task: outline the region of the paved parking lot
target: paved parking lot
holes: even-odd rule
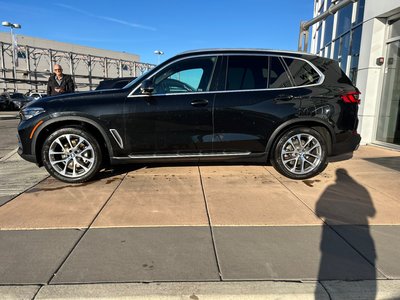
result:
[[[322,293],[326,296],[335,281],[361,280],[372,299],[382,291],[379,286],[387,283],[396,284],[400,278],[400,176],[400,152],[363,145],[351,160],[331,163],[323,173],[310,180],[294,181],[281,176],[271,166],[239,165],[175,165],[126,167],[103,173],[98,180],[86,184],[70,185],[57,181],[35,166],[21,161],[16,154],[0,162],[3,185],[0,207],[0,294],[9,285],[21,285],[39,299],[46,294],[53,285],[69,284],[149,282],[220,282],[279,281],[302,282],[306,285],[312,283],[312,293]],[[8,174],[20,172],[14,167],[27,168],[19,188]],[[400,296],[398,285],[390,293],[393,299]],[[7,186],[14,188],[10,193]]]
[[[17,136],[17,132],[16,128],[19,121],[16,117],[16,113],[8,113],[0,112],[0,134],[1,138],[0,145],[0,159],[16,148],[18,143]]]

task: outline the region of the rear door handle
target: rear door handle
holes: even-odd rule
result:
[[[208,105],[208,100],[204,99],[198,99],[200,100],[195,100],[191,101],[191,105],[196,107],[200,107]]]
[[[288,101],[294,99],[294,96],[292,95],[280,95],[276,97],[275,100],[284,101]]]

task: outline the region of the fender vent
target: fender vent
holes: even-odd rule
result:
[[[121,137],[116,129],[110,129],[110,132],[114,138],[117,143],[120,147],[122,150],[124,147],[123,142]]]

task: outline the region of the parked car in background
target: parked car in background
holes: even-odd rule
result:
[[[136,78],[137,77],[119,77],[121,78],[108,79],[101,81],[100,82],[98,86],[97,86],[95,90],[114,89],[118,89],[122,88],[130,82]]]
[[[33,92],[29,92],[31,93],[27,93],[26,96],[31,97],[35,100],[48,96],[47,95],[46,93]]]
[[[8,106],[8,102],[6,98],[4,96],[0,95],[0,111],[4,111],[7,110]]]
[[[359,146],[360,136],[357,132],[359,96],[359,91],[340,68],[337,61],[305,53],[264,50],[219,49],[186,52],[169,59],[122,88],[64,95],[37,100],[21,110],[21,121],[18,128],[20,146],[18,153],[25,159],[45,167],[52,176],[64,182],[77,183],[88,181],[105,165],[118,163],[193,161],[197,162],[238,161],[270,162],[281,174],[293,179],[304,179],[312,177],[323,171],[327,165],[329,156],[352,152]]]
[[[24,106],[30,102],[34,100],[32,97],[24,95],[24,94],[16,92],[5,92],[1,94],[1,95],[6,98],[7,111],[8,110],[19,110]]]

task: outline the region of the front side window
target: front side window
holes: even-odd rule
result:
[[[154,94],[188,93],[209,91],[211,82],[211,79],[217,57],[199,57],[197,58],[192,58],[176,62],[169,66],[168,66],[155,76],[153,80],[154,84]]]
[[[293,79],[296,86],[302,86],[306,85],[317,84],[320,78],[320,76],[316,70],[308,63],[305,61],[297,59],[289,58],[284,57],[284,60]]]

